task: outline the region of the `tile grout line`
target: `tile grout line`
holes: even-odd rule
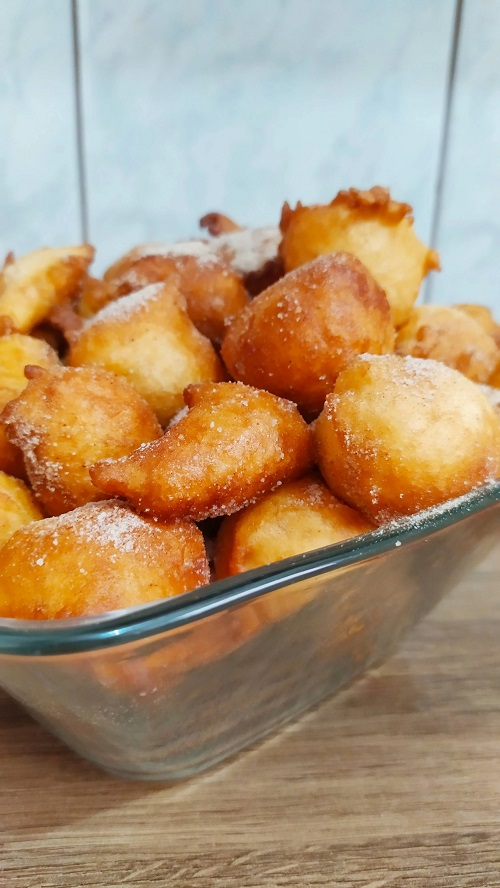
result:
[[[446,94],[436,180],[434,210],[432,218],[430,244],[433,248],[437,248],[437,242],[439,236],[442,216],[444,188],[446,183],[447,165],[449,150],[451,125],[456,83],[456,75],[459,52],[464,0],[456,0],[451,51],[447,77]],[[427,303],[432,302],[432,295],[434,279],[429,277],[422,302]]]
[[[82,93],[80,31],[79,25],[78,0],[71,0],[71,12],[73,45],[74,93],[75,123],[77,171],[80,211],[80,220],[82,240],[87,242],[89,236],[87,186],[87,175],[85,157],[84,122]]]

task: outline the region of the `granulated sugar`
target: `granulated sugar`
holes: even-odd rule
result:
[[[268,262],[276,258],[281,240],[281,233],[279,229],[274,227],[244,229],[216,237],[210,243],[211,248],[231,265],[237,273],[244,275],[259,270]]]
[[[126,296],[123,296],[108,304],[85,322],[83,329],[85,330],[97,323],[116,319],[123,320],[127,319],[143,308],[149,301],[154,299],[161,291],[165,285],[161,282],[151,284]]]
[[[157,527],[149,521],[145,520],[118,501],[111,500],[95,503],[91,503],[57,517],[46,519],[32,527],[33,532],[45,537],[54,544],[61,534],[72,533],[81,540],[103,549],[111,547],[122,553],[129,553],[139,549],[144,550],[146,536],[158,533]]]
[[[158,256],[165,258],[180,256],[209,257],[214,254],[214,249],[207,241],[199,240],[193,240],[174,243],[151,243],[140,245],[130,252],[130,256],[137,259]]]

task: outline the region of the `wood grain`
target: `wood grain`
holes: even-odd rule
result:
[[[0,883],[7,888],[98,888],[168,886],[211,888],[315,888],[322,885],[349,888],[489,888],[500,885],[500,625],[499,552],[480,568],[417,629],[396,657],[296,724],[220,769],[187,783],[171,786],[119,782],[104,775],[66,750],[5,696],[0,696]]]

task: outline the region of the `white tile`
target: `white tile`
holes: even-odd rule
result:
[[[80,239],[74,111],[71,6],[69,0],[18,0],[9,4],[6,0],[0,4],[0,118],[2,131],[0,141],[0,258],[11,248],[19,253],[42,246],[71,243]]]
[[[438,242],[444,271],[434,281],[431,291],[432,300],[440,303],[469,302],[483,303],[494,309],[500,321],[500,2],[496,0],[465,0],[451,123],[449,150],[443,196],[443,206]]]
[[[101,262],[107,262],[136,241],[175,238],[194,233],[198,217],[208,210],[220,209],[251,225],[277,221],[283,200],[328,201],[340,187],[389,184],[397,197],[415,204],[418,231],[426,238],[430,231],[454,10],[454,0],[349,0],[205,0],[185,0],[181,3],[137,0],[80,0],[86,143],[91,237],[101,249]]]

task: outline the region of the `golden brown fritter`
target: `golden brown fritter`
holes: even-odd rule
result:
[[[166,425],[184,405],[183,390],[188,384],[206,381],[218,381],[225,378],[225,373],[212,345],[195,327],[187,315],[185,301],[173,283],[154,284],[111,303],[89,320],[70,349],[68,363],[72,366],[90,365],[99,366],[126,378],[153,409],[162,425]]]
[[[280,249],[286,272],[296,268],[320,255],[341,251],[352,253],[360,259],[387,295],[396,328],[404,323],[417,297],[422,280],[430,270],[439,269],[439,258],[437,253],[420,242],[413,229],[413,219],[410,205],[392,200],[387,189],[377,186],[367,191],[359,191],[353,188],[340,192],[329,205],[305,206],[299,203],[293,211],[286,203],[283,209],[281,224],[283,238]]]
[[[60,362],[57,354],[54,349],[45,342],[29,335],[14,333],[0,337],[0,412],[13,399],[20,395],[28,383],[24,371],[25,365],[36,365],[49,368],[58,366]],[[8,440],[3,421],[0,416],[0,470],[18,477],[25,478],[25,469],[22,454],[18,448]]]
[[[191,521],[175,521],[160,522],[139,516],[122,503],[109,501],[92,503],[60,516],[35,522],[16,531],[0,552],[0,617],[36,620],[86,616],[134,606],[173,596],[209,582],[209,572],[202,534]]]
[[[66,302],[76,295],[94,255],[94,249],[86,243],[80,246],[56,248],[44,248],[27,254],[16,260],[10,253],[0,274],[0,332],[28,332],[47,317],[57,306]]]
[[[220,579],[336,543],[372,530],[374,526],[358,512],[338,500],[318,475],[308,475],[298,480],[288,482],[255,503],[224,519],[217,538],[215,552],[216,579]]]
[[[129,268],[114,279],[115,297],[123,296],[154,283],[172,281],[186,301],[187,312],[193,323],[202,334],[217,344],[221,342],[226,326],[239,311],[248,303],[249,299],[240,277],[230,267],[227,263],[215,256],[142,256],[130,264]],[[110,282],[106,281],[107,286],[111,286]]]
[[[378,523],[415,513],[463,494],[497,476],[499,469],[499,426],[495,413],[478,386],[456,371],[438,362],[410,357],[365,355],[359,358],[340,374],[334,391],[326,400],[325,407],[315,424],[316,452],[321,473],[333,493]]]
[[[278,395],[294,400],[306,415],[315,416],[321,411],[326,395],[332,391],[339,372],[359,354],[367,352],[379,354],[393,351],[394,333],[386,296],[359,260],[349,254],[338,253],[320,257],[290,273],[254,299],[250,305],[240,313],[229,327],[223,342],[222,356],[232,376],[246,383],[266,389]]]
[[[396,339],[396,352],[401,355],[434,359],[458,370],[475,382],[486,383],[492,374],[500,355],[494,340],[474,318],[460,310],[449,306],[424,305],[413,308],[405,325],[398,331]]]
[[[161,435],[161,428],[152,410],[127,381],[97,367],[72,368],[64,367],[45,369],[28,367],[29,383],[22,393],[5,408],[3,416],[9,440],[21,449],[28,477],[38,500],[48,515],[57,515],[94,500],[103,499],[91,482],[88,469],[97,459],[116,458],[130,453],[143,443],[152,441]]]
[[[207,384],[188,387],[185,396],[190,410],[157,441],[141,448],[127,458],[99,463],[90,470],[93,482],[102,491],[128,499],[140,511],[162,516],[190,517],[196,520],[232,513],[279,486],[285,481],[303,475],[311,463],[311,432],[294,405],[269,393],[236,383],[223,383],[216,385]]]

